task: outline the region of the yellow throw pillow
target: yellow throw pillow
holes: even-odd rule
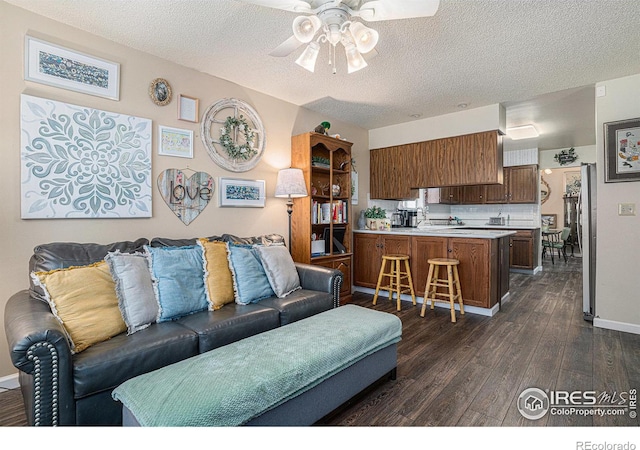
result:
[[[209,305],[209,310],[217,310],[226,304],[234,302],[233,278],[229,267],[228,250],[226,243],[218,241],[209,241],[205,239],[199,239],[198,243],[203,249],[203,256],[205,267],[204,281]]]
[[[104,261],[87,266],[81,266],[55,270],[48,272],[36,272],[32,274],[34,282],[43,288],[53,313],[62,324],[70,339],[73,353],[79,353],[92,345],[106,340],[127,330],[127,327],[120,312],[113,279],[108,266]]]

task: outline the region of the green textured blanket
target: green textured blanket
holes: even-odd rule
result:
[[[276,329],[259,334],[134,378],[127,381],[113,391],[113,397],[129,409],[142,426],[229,426],[240,425],[315,386],[338,372],[380,349],[401,340],[401,322],[396,316],[353,305],[346,305]]]

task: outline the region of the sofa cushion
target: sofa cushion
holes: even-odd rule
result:
[[[202,248],[205,267],[204,277],[205,289],[207,298],[209,305],[209,310],[217,310],[226,304],[234,302],[233,277],[229,265],[229,259],[227,244],[219,241],[208,241],[205,239],[199,239],[198,244]]]
[[[192,315],[179,319],[178,323],[194,331],[199,337],[199,354],[210,350],[271,329],[277,328],[279,324],[279,312],[272,308],[262,306],[258,304],[242,305],[231,303],[214,312],[206,312]]]
[[[329,293],[303,289],[294,292],[284,298],[273,297],[261,301],[260,305],[274,308],[279,311],[281,325],[285,325],[305,318],[333,308],[333,296]]]
[[[119,306],[122,316],[127,326],[128,334],[132,334],[148,326],[157,320],[159,308],[155,295],[147,259],[144,253],[137,253],[133,254],[116,252],[111,252],[105,258],[115,283],[115,288]]]
[[[74,398],[79,399],[103,391],[112,389],[128,379],[157,369],[197,354],[198,344],[198,336],[192,331],[174,322],[167,322],[153,325],[132,335],[121,334],[109,340],[93,346],[74,357],[73,365],[74,379]]]
[[[60,322],[68,335],[73,353],[79,353],[92,345],[110,338],[127,330],[119,309],[114,282],[106,262],[102,261],[88,266],[73,267],[45,272],[33,272],[32,277],[35,284],[41,287],[54,315]]]
[[[135,241],[124,241],[107,244],[64,242],[57,242],[39,245],[34,248],[34,252],[29,261],[29,272],[44,272],[74,266],[86,266],[103,260],[109,252],[119,251],[125,253],[131,253],[143,251],[143,246],[150,242],[146,239],[142,238]],[[44,295],[41,289],[34,285],[33,280],[31,280],[30,289],[30,294],[34,297],[46,302]]]
[[[172,320],[186,315],[208,309],[204,284],[204,272],[201,248],[196,245],[183,247],[162,247],[156,248],[145,246],[149,259],[149,265],[160,310],[157,322]]]
[[[301,289],[300,280],[293,260],[287,248],[282,245],[277,245],[263,246],[259,245],[255,249],[259,255],[261,261],[270,284],[277,297],[282,298],[296,290]]]
[[[270,285],[256,249],[252,245],[234,244],[228,244],[229,252],[229,265],[233,278],[233,282],[235,298],[235,302],[239,304],[244,305],[251,303],[256,303],[263,299],[271,297],[275,295]]]

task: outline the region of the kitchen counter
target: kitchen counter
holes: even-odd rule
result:
[[[480,227],[462,226],[435,226],[412,228],[392,228],[386,231],[372,230],[354,230],[354,233],[386,234],[393,235],[425,236],[444,237],[472,238],[485,239],[496,239],[517,234],[513,229],[506,229],[506,227],[496,227],[499,229],[487,229],[477,229]]]

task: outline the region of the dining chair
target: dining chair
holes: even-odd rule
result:
[[[566,252],[567,240],[570,234],[570,227],[564,227],[561,232],[543,232],[543,258],[548,248],[553,265],[554,263],[554,250],[558,252],[558,257],[563,257],[566,264],[567,260],[567,256]]]

